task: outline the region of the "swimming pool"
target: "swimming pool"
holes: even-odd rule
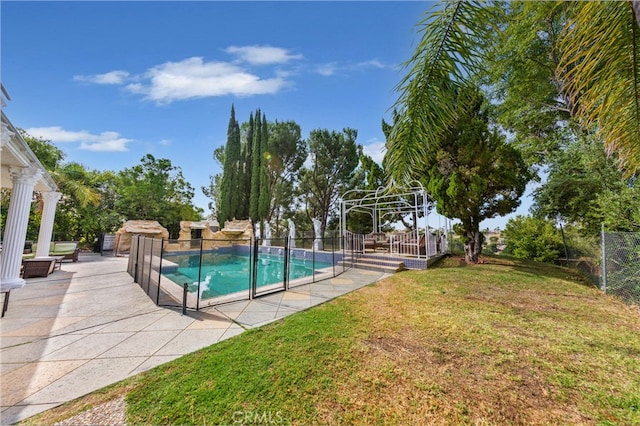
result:
[[[180,286],[187,281],[189,292],[197,293],[198,285],[198,280],[200,276],[200,298],[205,299],[218,297],[249,290],[252,264],[249,255],[207,253],[202,254],[202,269],[199,268],[200,258],[199,254],[187,255],[164,255],[165,259],[178,265],[177,270],[162,274]],[[284,282],[284,260],[282,256],[260,253],[258,258],[256,276],[257,287],[263,287]],[[314,275],[314,265],[311,259],[293,257],[289,258],[289,281]],[[315,261],[315,271],[332,266],[331,263]]]

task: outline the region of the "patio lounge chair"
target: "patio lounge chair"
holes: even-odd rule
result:
[[[34,259],[24,259],[23,262],[22,278],[41,277],[46,277],[54,271],[56,260],[55,258],[36,258]]]
[[[373,232],[365,236],[364,243],[365,251],[368,249],[377,250],[378,248],[389,249],[390,242],[388,236],[383,232]]]
[[[78,243],[70,241],[57,241],[55,242],[51,242],[49,248],[49,256],[64,256],[63,260],[71,260],[74,262],[78,262],[78,256],[79,252]],[[23,259],[35,256],[37,249],[37,243],[32,244],[32,251],[31,255],[23,255]]]
[[[364,239],[364,247],[365,251],[368,250],[373,250],[375,251],[376,246],[376,242],[374,238],[370,238],[367,234]]]

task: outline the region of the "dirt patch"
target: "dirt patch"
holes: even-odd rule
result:
[[[448,423],[538,424],[543,423],[589,424],[590,419],[572,410],[552,396],[556,390],[542,378],[540,372],[520,366],[515,362],[504,362],[499,366],[489,357],[479,355],[471,348],[465,348],[456,344],[437,346],[425,339],[419,339],[409,330],[404,330],[401,334],[364,340],[358,354],[361,359],[362,370],[343,385],[338,400],[343,403],[333,407],[335,413],[345,413],[354,410],[363,416],[359,424],[398,419],[409,422],[440,424],[445,417]],[[332,423],[339,420],[339,416],[328,420]]]
[[[361,424],[385,423],[420,424],[457,424],[464,423],[497,424],[591,424],[591,419],[565,403],[566,395],[560,395],[557,388],[546,379],[547,373],[526,360],[532,355],[526,347],[520,347],[509,341],[502,342],[499,348],[488,347],[466,340],[462,330],[436,330],[421,320],[436,306],[418,304],[411,300],[411,294],[420,284],[413,281],[411,275],[405,275],[405,279],[386,280],[357,294],[364,321],[371,325],[371,334],[360,341],[352,353],[361,368],[352,372],[345,372],[334,398],[318,407],[321,417],[320,422],[330,424],[344,423]],[[469,300],[475,303],[489,301],[524,311],[545,312],[559,309],[553,304],[507,300],[508,296],[499,288],[494,296],[490,287],[485,287],[483,296],[472,296]],[[519,336],[527,335],[526,330],[513,325],[505,324],[504,334]]]

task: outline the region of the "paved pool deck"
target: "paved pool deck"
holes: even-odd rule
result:
[[[322,303],[372,283],[387,275],[380,272],[352,269],[337,277],[251,300],[229,303],[182,314],[181,309],[156,306],[126,272],[127,258],[84,254],[77,263],[63,262],[61,269],[45,278],[29,278],[23,288],[12,290],[8,310],[0,322],[0,425],[12,424],[126,378],[236,335]]]

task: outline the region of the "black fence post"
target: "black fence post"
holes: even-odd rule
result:
[[[139,283],[138,278],[138,266],[139,262],[140,244],[140,240],[139,235],[134,236],[136,239],[136,250],[135,261],[134,278],[134,282]]]
[[[289,290],[289,284],[288,279],[289,271],[289,255],[290,257],[289,248],[289,237],[285,235],[284,242],[284,258],[283,262],[284,286],[285,291]]]
[[[159,305],[159,300],[161,283],[162,275],[162,265],[164,246],[164,238],[161,239],[160,256],[159,263],[158,276],[158,280],[156,296],[156,305]]]
[[[334,278],[336,276],[335,267],[335,233],[332,233],[332,264],[333,274]]]
[[[183,291],[182,310],[182,315],[186,315],[187,296],[188,294],[188,283],[185,282],[183,285]]]
[[[149,265],[147,278],[146,289],[148,295],[150,294],[151,280],[152,269],[153,249],[155,238],[151,238],[149,252]],[[145,245],[145,250],[146,248],[146,243]]]
[[[315,256],[316,258],[315,247],[316,249],[315,239],[312,239],[312,282],[314,283],[316,282],[315,275]]]
[[[346,260],[346,246],[347,242],[346,237],[344,234],[341,236],[342,242],[342,259],[343,273],[346,269],[346,264],[345,266]]]
[[[196,302],[196,309],[198,312],[199,308],[199,304],[201,293],[200,294],[201,282],[202,263],[203,249],[203,240],[201,237],[200,242],[199,262],[198,277],[197,295]]]
[[[258,275],[259,255],[259,249],[260,239],[255,239],[254,242],[253,251],[254,255],[253,264],[252,279],[250,285],[250,300],[254,299],[256,295],[257,291],[257,279]]]
[[[249,270],[248,277],[248,281],[249,301],[251,298],[251,284],[253,280],[253,262],[254,252],[253,254],[254,249],[252,243],[253,245],[253,239],[249,239],[248,242],[248,246],[249,264],[248,263]]]

